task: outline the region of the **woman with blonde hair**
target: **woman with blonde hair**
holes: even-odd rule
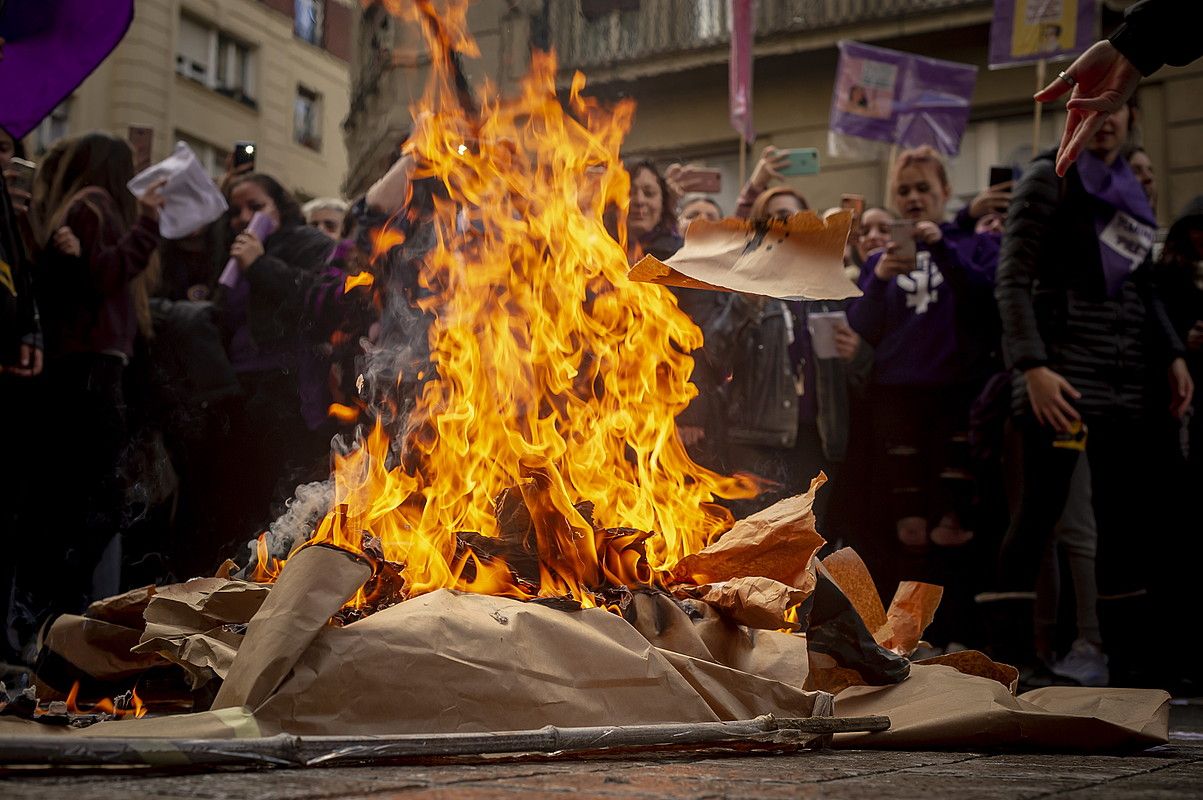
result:
[[[932,148],[924,146],[901,151],[891,168],[888,196],[900,218],[911,222],[906,241],[893,241],[866,260],[859,284],[865,295],[851,304],[848,317],[853,327],[875,350],[870,396],[874,453],[873,483],[884,493],[889,520],[899,543],[915,555],[932,545],[948,547],[966,544],[974,533],[968,514],[974,491],[970,478],[952,443],[967,427],[968,412],[975,390],[967,370],[972,359],[967,323],[980,326],[992,311],[989,276],[966,261],[961,253],[959,228],[945,221],[945,208],[952,193],[944,163]],[[930,580],[928,558],[921,555],[920,564],[909,567],[919,574],[901,576]]]

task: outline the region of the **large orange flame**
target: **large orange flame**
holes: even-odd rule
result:
[[[554,56],[537,53],[516,97],[503,99],[487,84],[476,96],[479,112],[465,111],[457,94],[448,47],[470,54],[476,49],[465,29],[465,0],[443,4],[386,2],[423,26],[432,54],[432,75],[423,102],[411,110],[416,125],[407,147],[420,166],[416,178],[433,178],[445,186],[449,199],[437,199],[433,223],[438,244],[426,261],[421,280],[434,294],[427,307],[435,317],[429,336],[436,375],[425,383],[405,437],[403,467],[390,460],[390,433],[378,424],[349,455],[335,458],[335,505],[310,540],[362,552],[403,567],[399,575],[406,597],[444,587],[521,597],[570,595],[587,606],[599,602],[596,591],[611,585],[643,585],[729,527],[732,517],[714,498],[752,495],[751,479],[718,476],[689,459],[673,422],[697,392],[688,381],[702,336],[665,288],[627,281],[625,244],[607,234],[602,212],[614,207],[624,221],[630,184],[618,154],[635,109],[629,101],[607,109],[581,94],[586,81],[579,72],[573,79],[566,112],[556,94]],[[520,514],[519,542],[499,522],[505,506]]]

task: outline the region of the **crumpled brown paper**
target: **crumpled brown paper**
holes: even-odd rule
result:
[[[896,685],[883,687],[858,686],[846,689],[836,696],[837,716],[888,715],[892,721],[889,731],[863,734],[837,734],[835,746],[907,749],[952,748],[966,750],[1001,747],[1099,751],[1142,748],[1167,742],[1170,695],[1160,690],[1051,687],[1015,696],[997,680],[964,674],[948,666],[914,664],[908,679]]]
[[[972,650],[963,650],[958,652],[948,653],[913,662],[915,664],[949,666],[964,674],[982,677],[997,681],[1014,695],[1018,685],[1019,670],[1012,666],[996,662],[980,651]]]
[[[852,548],[846,547],[836,551],[823,559],[822,563],[828,574],[852,604],[870,632],[875,633],[887,626],[887,616],[875,583],[862,559]]]
[[[919,645],[923,632],[931,624],[942,597],[943,587],[915,581],[901,581],[888,610],[883,608],[876,586],[865,564],[852,548],[844,548],[824,558],[822,563],[828,574],[849,600],[877,642],[887,649],[900,655],[909,656]]]
[[[240,706],[256,707],[270,696],[315,637],[329,625],[330,618],[363,584],[372,574],[368,564],[346,552],[322,546],[303,548],[291,557],[270,593],[248,625],[245,639],[213,704],[212,709]]]
[[[293,556],[251,626],[214,707],[249,706],[263,733],[354,734],[519,730],[549,725],[572,726],[702,721],[746,718],[768,713],[791,717],[811,715],[825,696],[722,664],[699,648],[684,653],[658,647],[625,620],[600,608],[571,612],[506,598],[438,591],[411,599],[340,628],[324,623],[345,597],[350,597],[367,576],[366,568],[345,553],[315,546]],[[680,633],[692,624],[670,599],[657,613],[675,618],[670,627]]]
[[[695,220],[686,231],[683,247],[665,262],[647,255],[630,269],[628,276],[633,280],[687,288],[733,291],[789,299],[841,299],[860,296],[861,292],[843,273],[843,256],[852,221],[851,211],[841,211],[824,220],[807,210],[784,221],[774,220],[761,227],[746,220],[730,218],[717,221]]]
[[[788,634],[774,630],[750,628],[739,625],[707,603],[697,600],[676,600],[658,592],[637,592],[623,614],[624,618],[647,640],[663,651],[671,651],[703,660],[714,661],[727,667],[805,690],[809,666],[807,642],[804,636]]]
[[[158,590],[153,584],[130,590],[124,593],[92,602],[85,611],[83,616],[131,628],[141,628],[144,611]]]
[[[878,641],[883,647],[899,654],[909,656],[915,651],[919,644],[923,633],[932,621],[942,598],[943,589],[939,586],[915,581],[901,581],[886,613],[888,630],[882,629]]]
[[[155,653],[132,653],[141,635],[140,630],[100,620],[72,615],[62,615],[55,620],[47,635],[37,676],[39,684],[39,698],[50,699],[63,696],[76,680],[89,679],[104,682],[117,682],[137,676],[151,668],[168,664],[164,658]],[[61,666],[53,667],[52,662]]]
[[[735,623],[758,629],[779,630],[786,627],[785,620],[788,611],[800,605],[810,592],[768,578],[747,577],[695,587],[683,587],[677,590],[678,596],[694,597],[710,605]]]
[[[811,557],[826,543],[816,530],[813,506],[816,492],[826,481],[826,476],[822,472],[812,482],[807,492],[784,500],[736,522],[723,536],[697,553],[684,558],[673,568],[672,575],[677,582],[699,585],[722,582],[745,577],[767,578],[790,586],[808,591],[813,589],[813,572],[810,568]]]
[[[195,689],[215,678],[224,678],[243,639],[240,627],[254,616],[271,589],[267,585],[220,578],[198,578],[186,582],[162,587],[151,599],[144,612],[145,627],[134,653],[157,653],[180,666],[188,675],[191,687]]]

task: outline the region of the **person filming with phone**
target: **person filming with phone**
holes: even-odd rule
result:
[[[872,482],[885,491],[887,523],[903,556],[898,577],[945,583],[932,549],[958,548],[973,539],[975,522],[970,518],[974,487],[966,453],[955,443],[962,440],[975,387],[967,368],[965,327],[979,305],[991,306],[989,278],[963,261],[952,241],[958,226],[944,221],[946,205],[952,193],[944,164],[932,148],[924,146],[900,152],[890,171],[889,198],[900,218],[891,223],[888,244],[867,257],[860,281],[864,296],[852,302],[847,315],[852,326],[874,349],[875,357],[869,394],[871,439],[875,444],[871,462]]]

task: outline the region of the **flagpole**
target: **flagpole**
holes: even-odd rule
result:
[[[740,139],[739,162],[739,185],[741,188],[745,185],[747,177],[747,140],[745,135],[741,134]]]
[[[1043,104],[1037,100],[1035,104],[1032,143],[1032,157],[1035,158],[1039,151]],[[1039,92],[1045,86],[1047,61],[1042,58],[1037,61],[1036,66],[1036,91]]]

